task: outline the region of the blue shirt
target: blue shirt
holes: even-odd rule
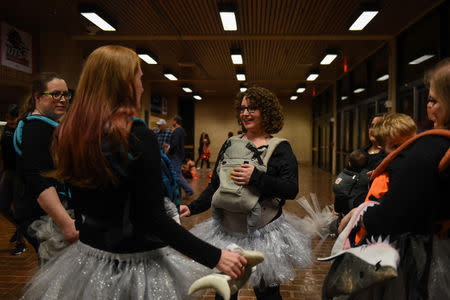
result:
[[[170,144],[170,140],[172,133],[172,131],[168,129],[167,129],[163,132],[162,132],[158,129],[159,130],[155,131],[160,149],[164,152],[164,143]]]

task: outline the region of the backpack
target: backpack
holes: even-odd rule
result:
[[[267,172],[267,164],[273,152],[278,145],[287,139],[272,137],[269,141],[266,147],[256,148],[253,143],[247,140],[243,140],[241,135],[230,137],[225,143],[224,148],[219,155],[219,162],[216,171],[220,180],[220,185],[212,197],[212,205],[226,210],[232,212],[248,213],[257,204],[261,194],[255,187],[239,185],[235,184],[231,177],[231,173],[235,167],[239,167],[243,164],[251,164],[257,169],[263,172]]]

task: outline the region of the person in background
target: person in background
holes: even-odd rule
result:
[[[32,223],[48,214],[60,229],[66,241],[72,243],[78,240],[78,232],[75,228],[74,220],[70,217],[61,201],[59,193],[66,192],[65,187],[55,180],[44,176],[45,172],[54,170],[54,163],[50,151],[54,130],[59,120],[66,112],[71,95],[64,79],[56,73],[44,72],[36,76],[32,85],[32,97],[26,102],[21,110],[24,115],[29,111],[28,115],[21,119],[15,133],[14,139],[20,142],[15,149],[18,154],[17,167],[18,177],[20,182],[18,196],[14,200],[14,212],[20,228],[27,239],[39,253],[40,240],[29,232],[29,228]]]
[[[185,191],[188,196],[193,195],[194,191],[193,190],[187,181],[183,178],[182,174],[181,165],[185,155],[185,151],[184,151],[186,132],[182,126],[182,118],[177,115],[172,120],[173,131],[170,140],[170,144],[168,152],[168,155],[177,174],[178,178],[178,183],[181,188]]]
[[[161,150],[166,154],[168,150],[168,146],[170,142],[172,132],[171,130],[167,128],[167,124],[165,120],[163,119],[159,119],[156,123],[158,126],[158,128],[155,128],[155,132],[157,136],[158,142],[159,145]]]
[[[370,142],[367,146],[362,149],[363,151],[367,153],[368,160],[367,165],[367,170],[372,171],[379,165],[386,155],[382,150],[381,152],[379,145],[378,145],[376,140],[373,135],[373,128],[379,120],[380,121],[384,116],[384,114],[376,114],[372,119],[369,125],[369,134],[368,132]]]
[[[209,270],[179,254],[175,249],[210,268],[214,267],[235,279],[241,275],[247,262],[244,256],[217,248],[195,237],[168,216],[164,207],[160,149],[155,135],[142,120],[134,118],[141,105],[142,87],[140,60],[135,51],[121,46],[110,45],[98,48],[89,55],[83,68],[77,89],[77,95],[69,112],[58,127],[52,147],[57,169],[46,174],[52,178],[71,183],[72,197],[80,240],[66,248],[45,265],[29,283],[22,299],[185,299],[190,285],[196,278],[204,275]],[[105,72],[107,68],[112,72]]]
[[[365,152],[361,150],[356,150],[350,153],[348,161],[348,166],[340,173],[338,175],[333,185],[333,191],[335,195],[334,210],[343,216],[347,214],[352,209],[360,205],[364,200],[368,191],[369,177],[367,174],[368,170],[366,168],[368,159]]]
[[[11,206],[13,202],[15,192],[17,176],[16,169],[16,155],[13,143],[14,132],[17,126],[17,120],[19,112],[19,108],[17,104],[11,104],[8,108],[6,119],[7,124],[5,126],[1,138],[1,147],[3,162],[3,171],[0,184],[0,201],[1,205],[0,210],[7,219],[16,226],[16,231],[11,238],[10,242],[15,242],[15,246],[11,253],[14,255],[18,255],[26,251],[27,249],[23,235],[13,215],[12,208]]]
[[[203,146],[201,156],[201,163],[200,168],[204,167],[203,166],[203,163],[206,162],[207,169],[210,170],[210,162],[209,160],[211,155],[209,147],[210,146],[210,142],[209,135],[206,133],[205,133],[203,141]]]
[[[197,169],[201,169],[198,166],[199,161],[202,160],[202,155],[204,143],[204,141],[206,133],[204,132],[203,131],[200,135],[198,150],[198,156],[195,162],[195,166]]]
[[[417,127],[413,119],[408,115],[397,113],[386,114],[383,119],[376,123],[373,129],[373,134],[379,146],[384,153],[389,154],[394,151],[404,143],[415,136],[417,132]],[[377,177],[372,178],[370,188],[366,196],[364,201],[376,201],[380,202],[383,196],[385,195],[389,188],[389,176],[387,171],[382,173],[375,176]],[[355,246],[363,239],[365,232],[364,228],[358,231],[355,237]]]

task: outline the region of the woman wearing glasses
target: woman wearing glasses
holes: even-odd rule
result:
[[[71,98],[66,82],[58,75],[54,73],[41,73],[34,79],[32,87],[32,96],[26,104],[27,115],[20,121],[14,137],[16,151],[18,155],[18,171],[20,182],[14,205],[15,214],[20,224],[21,229],[38,253],[40,242],[35,235],[30,235],[29,226],[35,221],[48,214],[60,228],[68,243],[78,240],[78,233],[75,228],[74,221],[70,217],[61,202],[58,193],[64,192],[64,188],[55,180],[43,176],[43,172],[52,170],[54,166],[50,151],[53,133],[58,121],[64,114],[68,106],[68,102]]]
[[[279,284],[286,281],[294,279],[296,275],[294,267],[302,268],[311,263],[310,239],[304,234],[296,230],[286,219],[282,211],[282,207],[286,199],[294,199],[298,192],[298,167],[297,160],[288,141],[284,139],[271,149],[272,141],[277,140],[271,135],[281,131],[283,124],[282,108],[276,96],[267,89],[259,87],[253,87],[244,92],[239,94],[235,103],[238,123],[242,126],[243,134],[237,137],[231,137],[222,147],[217,159],[211,182],[199,198],[189,205],[180,207],[182,216],[188,216],[200,213],[212,207],[214,216],[216,199],[219,199],[224,182],[231,179],[235,185],[256,190],[257,200],[250,213],[244,210],[239,212],[223,209],[219,209],[223,215],[218,218],[213,218],[195,227],[192,232],[198,236],[218,247],[225,247],[232,242],[244,248],[260,251],[264,253],[264,260],[250,278],[250,284],[254,289],[257,299],[281,299]],[[265,171],[250,162],[252,158],[233,169],[225,177],[218,173],[218,167],[222,168],[228,162],[223,158],[228,156],[227,149],[234,149],[232,145],[243,143],[243,148],[256,150],[255,155],[263,159],[270,154]],[[232,297],[237,300],[237,293]],[[242,149],[242,154],[247,150]]]

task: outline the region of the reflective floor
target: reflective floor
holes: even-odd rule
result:
[[[15,245],[8,242],[14,232],[14,226],[0,215],[0,299],[18,299],[26,282],[38,269],[36,254],[32,248],[20,255],[14,256],[9,253]],[[321,299],[321,286],[324,278],[330,266],[329,262],[315,262],[305,269],[297,271],[297,277],[291,282],[281,285],[281,293],[284,300],[297,299]],[[304,196],[309,197],[310,192],[317,194],[321,208],[332,203],[332,176],[328,173],[316,168],[308,166],[299,166],[299,177],[300,191],[297,197]],[[197,197],[206,186],[209,180],[207,176],[209,171],[205,169],[199,170],[199,179],[190,182],[196,193],[190,197],[183,196],[182,203],[188,203]],[[328,256],[334,240],[328,238],[323,242],[313,238],[312,245],[314,257]],[[210,211],[182,220],[182,225],[189,229],[196,224],[210,217]],[[295,201],[288,201],[284,207],[285,210],[300,217],[306,216],[306,211]],[[240,291],[239,296],[240,300],[256,299],[252,290],[247,288]],[[200,299],[214,299],[212,291],[198,297]]]

